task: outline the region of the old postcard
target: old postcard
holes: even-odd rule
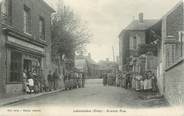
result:
[[[158,0],[0,0],[0,116],[10,116],[14,115],[23,116],[71,116],[75,115],[80,116],[93,116],[98,115],[117,116],[184,116],[184,31],[184,0],[166,0],[162,1]]]

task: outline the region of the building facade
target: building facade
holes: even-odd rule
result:
[[[126,71],[131,60],[133,60],[133,57],[138,57],[138,49],[140,45],[149,43],[149,28],[154,25],[157,21],[158,20],[145,20],[142,13],[139,14],[139,19],[137,20],[132,21],[120,34],[119,37],[119,43],[120,49],[119,47],[120,54],[119,52],[120,60],[120,68],[122,71]]]
[[[184,4],[183,0],[182,0],[172,9],[165,15],[163,16],[162,21],[162,46],[160,50],[162,54],[161,60],[162,66],[162,75],[161,79],[163,80],[163,95],[168,99],[169,103],[173,105],[180,104],[184,104],[184,70],[183,72],[184,66],[184,61],[183,63],[184,58],[183,53],[184,55],[183,41],[184,43]]]
[[[155,43],[157,47],[157,52],[154,58],[157,62],[156,63],[152,63],[152,60],[148,60],[151,61],[150,65],[151,64],[154,64],[154,66],[150,68],[153,69],[156,67],[157,72],[156,77],[157,75],[157,83],[159,88],[160,94],[164,96],[168,101],[171,105],[173,105],[184,104],[184,70],[183,72],[184,66],[184,49],[183,45],[184,39],[184,1],[182,0],[178,3],[167,13],[159,20],[151,26],[145,30],[146,34],[146,38],[145,43]],[[127,46],[130,45],[129,41],[125,39],[130,38],[129,33],[126,29],[121,32],[120,37],[120,52],[121,66],[126,65],[124,64],[129,63],[129,60],[125,60],[132,54],[129,50]],[[141,62],[140,62],[140,64],[145,64]]]
[[[48,73],[48,71],[52,69],[51,64],[51,30],[50,32],[51,24],[51,14],[55,11],[50,7],[42,0],[2,0],[1,5],[0,40],[0,81],[0,86],[1,84],[0,91],[1,97],[5,97],[14,94],[18,95],[23,93],[23,83],[22,74],[23,70],[30,71],[35,71],[39,75],[44,74],[45,78]]]

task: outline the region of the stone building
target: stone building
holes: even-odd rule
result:
[[[146,44],[150,42],[148,38],[149,38],[149,28],[154,25],[157,21],[158,20],[150,20],[144,19],[143,13],[139,13],[139,19],[137,20],[132,21],[125,29],[123,29],[119,36],[119,51],[120,61],[120,69],[122,70],[126,70],[128,64],[132,57],[137,57],[138,55],[138,49],[139,45],[144,44]]]
[[[36,71],[39,75],[42,71],[46,78],[46,76],[51,68],[52,70],[50,51],[51,53],[51,30],[50,32],[51,24],[51,13],[55,12],[51,7],[42,0],[1,0],[0,29],[0,93],[1,97],[9,96],[14,95],[19,95],[23,93],[23,83],[22,74],[23,70],[32,71]]]

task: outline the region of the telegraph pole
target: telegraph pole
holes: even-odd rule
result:
[[[114,51],[114,47],[112,46],[113,58],[113,62],[115,62],[115,56]]]

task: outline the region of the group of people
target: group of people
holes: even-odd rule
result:
[[[49,71],[49,73],[47,77],[48,85],[43,75],[43,74],[42,70],[41,73],[36,72],[36,70],[30,71],[24,70],[23,73],[23,91],[29,94],[33,93],[37,93],[41,92],[46,91],[56,90],[57,88],[57,82],[59,78],[59,74],[57,72],[57,68],[53,73],[53,75],[51,71]]]
[[[42,75],[37,74],[36,70],[30,71],[28,71],[24,69],[23,74],[23,91],[27,93],[38,93],[42,91],[43,91],[44,85],[44,80]]]
[[[137,91],[150,91],[157,92],[158,90],[157,83],[157,79],[153,72],[152,71],[148,71],[143,74],[137,73],[139,72],[133,73],[126,72],[122,73],[119,71],[115,72],[105,73],[102,74],[103,81],[103,84],[104,86],[109,85],[111,85],[124,88],[127,89],[133,89]]]
[[[71,72],[67,73],[64,77],[65,87],[66,91],[67,89],[78,88],[82,88],[80,87],[84,88],[85,82],[85,77],[84,73],[74,72]]]
[[[147,72],[146,72],[142,75],[138,73],[135,74],[132,79],[132,88],[136,90],[137,91],[151,91],[156,92],[158,90],[157,83],[157,79],[153,72],[149,71]]]
[[[113,72],[103,73],[102,76],[103,80],[103,84],[104,86],[111,85],[112,85],[112,86],[116,84],[116,77],[114,72],[112,71]]]
[[[48,89],[49,91],[56,90],[58,86],[58,82],[59,76],[57,69],[52,73],[52,71],[49,71],[49,74],[47,76],[48,85]]]

